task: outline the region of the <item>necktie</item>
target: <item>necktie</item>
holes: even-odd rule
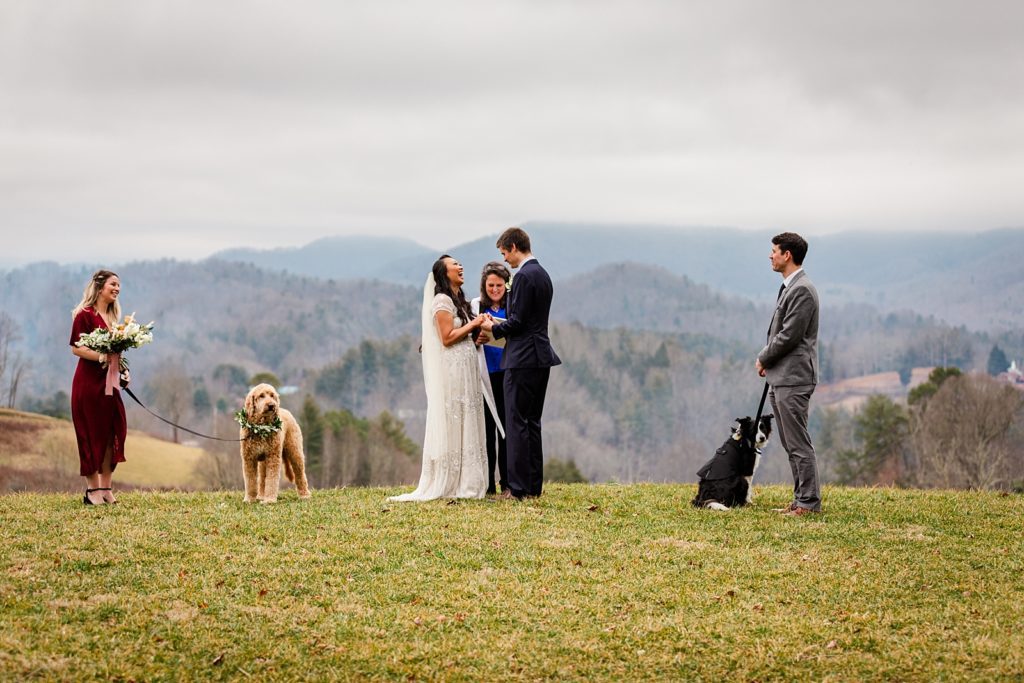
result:
[[[778,290],[777,301],[780,300],[786,288],[785,283],[783,283]]]

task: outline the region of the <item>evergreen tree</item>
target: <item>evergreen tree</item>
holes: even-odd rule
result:
[[[279,378],[274,374],[270,372],[259,372],[252,376],[249,381],[250,386],[254,386],[263,383],[269,384],[277,390],[282,384]]]
[[[209,393],[205,387],[206,386],[200,386],[193,392],[193,408],[196,413],[204,414],[210,410],[212,405]]]
[[[228,391],[234,393],[238,392],[243,393],[248,389],[247,374],[244,368],[236,365],[228,364],[220,364],[213,370],[213,379],[224,383]]]
[[[900,406],[884,395],[872,395],[868,400],[864,407],[855,419],[855,438],[861,446],[860,450],[846,450],[837,455],[836,471],[838,482],[845,484],[872,484],[882,467],[902,455],[908,421],[906,411]]]
[[[545,464],[545,480],[550,482],[571,483],[585,483],[587,480],[578,468],[573,459],[565,461],[555,458],[551,458]]]
[[[994,345],[991,350],[988,358],[987,367],[988,374],[992,376],[996,376],[1008,370],[1010,364],[1003,350],[998,345]]]
[[[929,375],[928,381],[919,385],[909,392],[907,401],[909,405],[916,405],[926,400],[935,394],[944,381],[952,377],[956,377],[962,374],[959,368],[955,367],[935,367]]]
[[[306,468],[309,479],[316,482],[318,486],[324,485],[321,480],[324,442],[324,421],[319,407],[311,395],[307,395],[303,403],[298,419],[303,435],[303,443],[306,459]]]

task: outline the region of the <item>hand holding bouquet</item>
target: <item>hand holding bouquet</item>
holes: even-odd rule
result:
[[[137,348],[152,342],[153,338],[152,331],[155,323],[141,324],[137,323],[133,314],[126,317],[123,322],[114,325],[112,329],[98,328],[89,333],[82,333],[76,346],[90,349],[107,356],[108,368],[106,395],[111,395],[116,384],[119,371],[128,371],[128,364],[123,355],[127,350]]]

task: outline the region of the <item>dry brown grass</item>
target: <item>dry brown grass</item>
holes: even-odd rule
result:
[[[76,492],[81,489],[83,480],[80,476],[77,443],[72,422],[45,416],[0,408],[0,493],[19,491],[60,492]],[[187,447],[157,439],[138,431],[130,430],[126,442],[126,461],[117,467],[114,478],[116,488],[124,489],[194,489],[200,487],[196,472],[199,464],[209,456],[201,449]]]

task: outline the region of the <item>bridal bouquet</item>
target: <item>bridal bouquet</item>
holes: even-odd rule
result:
[[[117,324],[111,329],[98,328],[90,333],[82,333],[76,346],[83,347],[105,354],[122,354],[128,350],[140,347],[153,341],[153,333],[154,323],[140,324],[136,322],[133,314],[126,317],[122,323]],[[120,359],[122,369],[127,369],[127,363],[123,356]]]
[[[76,346],[90,349],[108,356],[109,367],[106,392],[109,396],[117,379],[118,372],[128,370],[128,363],[123,354],[128,350],[140,347],[153,341],[153,333],[154,323],[142,324],[137,323],[133,314],[126,317],[123,322],[114,325],[112,329],[98,328],[90,333],[82,333]]]

